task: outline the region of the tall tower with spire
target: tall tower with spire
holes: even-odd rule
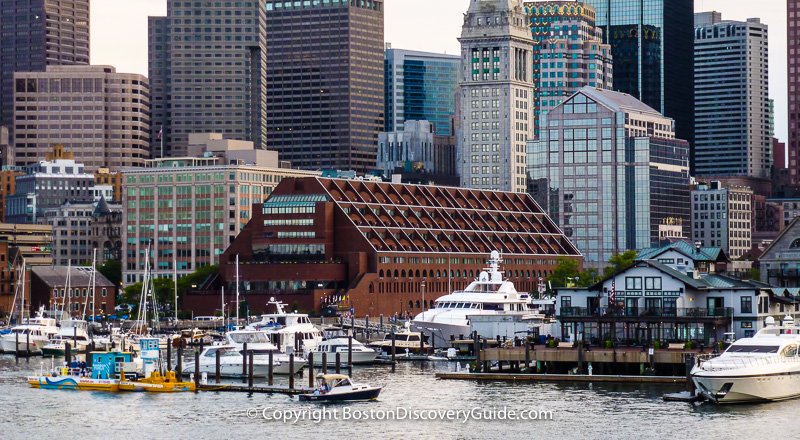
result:
[[[533,40],[521,0],[471,0],[469,9],[464,16],[461,39],[461,72],[459,86],[459,114],[457,140],[461,185],[468,188],[522,192],[526,192],[526,142],[532,135],[534,126],[532,101],[534,92],[532,69],[532,56]]]

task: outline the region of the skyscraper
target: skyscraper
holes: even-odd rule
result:
[[[220,132],[227,138],[254,142],[257,148],[265,148],[265,131],[266,25],[264,9],[260,1],[210,2],[167,0],[167,17],[149,17],[148,30],[148,68],[151,87],[152,114],[151,133],[151,150],[153,158],[162,156],[185,156],[189,133]]]
[[[376,166],[378,135],[384,128],[384,21],[383,0],[267,1],[263,2],[266,12],[266,37],[269,54],[267,66],[267,96],[269,104],[266,114],[268,148],[279,151],[282,160],[291,161],[293,167],[314,170],[325,168],[364,172],[374,170]]]
[[[788,161],[787,165],[790,181],[795,184],[800,182],[800,163],[798,159],[800,155],[800,0],[787,0],[787,38],[788,48],[787,52],[788,86],[788,131],[789,139],[787,147],[788,153]]]
[[[610,45],[603,43],[602,30],[596,26],[596,15],[594,9],[581,2],[567,1],[549,1],[543,2],[525,3],[534,42],[533,65],[533,79],[536,87],[534,103],[534,136],[539,137],[539,118],[583,86],[589,86],[607,89],[612,89],[613,69]]]
[[[13,133],[14,87],[13,73],[19,71],[44,71],[47,65],[60,65],[89,64],[89,0],[0,0],[0,125],[8,127]]]
[[[385,132],[402,131],[404,122],[414,120],[419,121],[426,120],[433,123],[436,135],[452,136],[451,120],[455,112],[455,97],[460,67],[460,56],[388,48],[385,52]]]
[[[464,16],[461,38],[462,63],[459,90],[460,107],[457,138],[457,155],[462,187],[517,192],[526,192],[526,141],[532,137],[534,86],[532,76],[533,42],[525,11],[520,0],[471,0],[469,9]]]
[[[768,69],[768,28],[755,17],[744,22],[723,20],[719,12],[704,12],[695,14],[694,76],[695,86],[695,149],[694,162],[696,175],[732,175],[768,178],[772,164],[772,140],[770,116]]]
[[[676,137],[687,140],[693,146],[694,138],[693,79],[691,73],[693,69],[693,22],[694,0],[582,0],[596,9],[597,26],[602,27],[604,41],[612,45],[614,90],[630,94],[664,115],[675,120]]]
[[[543,129],[540,138],[529,143],[529,162],[534,197],[584,255],[586,267],[602,268],[612,255],[630,249],[640,249],[659,243],[665,228],[677,226],[682,236],[688,236],[690,224],[689,158],[687,141],[674,138],[674,121],[627,94],[586,86],[541,118]]]
[[[16,102],[26,102],[25,106],[17,106],[14,112],[15,132],[14,163],[19,166],[31,165],[39,162],[58,143],[72,152],[77,160],[84,164],[87,172],[93,172],[104,167],[118,169],[124,167],[143,166],[150,153],[150,98],[147,78],[142,75],[119,73],[111,66],[47,66],[46,72],[18,72],[14,74],[15,81],[14,98]]]

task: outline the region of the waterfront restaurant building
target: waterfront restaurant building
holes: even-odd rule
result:
[[[640,344],[646,341],[686,342],[690,340],[707,345],[715,341],[721,341],[727,332],[733,332],[737,338],[753,336],[761,326],[757,307],[762,291],[769,286],[758,281],[737,279],[722,275],[714,270],[728,259],[718,248],[703,248],[691,250],[692,246],[687,244],[671,245],[643,250],[633,266],[617,272],[587,288],[557,290],[556,314],[561,324],[561,339],[572,341],[581,337],[593,344],[599,344],[611,339],[618,343]]]
[[[552,273],[559,257],[575,258],[582,264],[582,256],[528,194],[420,185],[395,184],[356,180],[287,177],[280,182],[265,203],[253,206],[251,219],[221,257],[218,277],[209,281],[185,298],[184,308],[192,308],[196,314],[211,313],[220,308],[220,288],[224,285],[228,296],[236,289],[236,258],[239,257],[240,297],[252,315],[264,310],[271,296],[298,310],[317,312],[326,304],[337,303],[342,310],[352,308],[355,315],[374,317],[419,312],[432,306],[434,299],[466,286],[476,278],[493,249],[501,253],[506,277],[523,293],[536,290],[541,279]]]

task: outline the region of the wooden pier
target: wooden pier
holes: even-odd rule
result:
[[[675,384],[686,384],[686,377],[678,376],[649,376],[627,375],[589,375],[577,374],[573,375],[565,374],[533,374],[499,373],[437,373],[436,377],[440,379],[457,380],[500,381],[523,382],[527,381],[534,382],[577,382],[640,383]]]
[[[293,388],[278,386],[253,386],[230,384],[200,384],[198,390],[202,391],[223,392],[259,393],[297,395],[313,392],[313,390],[309,388],[297,387]]]

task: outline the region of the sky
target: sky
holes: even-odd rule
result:
[[[115,66],[119,72],[147,74],[147,17],[151,15],[166,15],[166,0],[92,0],[91,5],[91,64],[105,64]],[[464,13],[467,9],[470,0],[385,0],[385,40],[395,48],[458,54],[460,49],[457,39],[460,33]],[[776,136],[783,141],[787,139],[787,116],[786,19],[786,2],[782,0],[695,0],[695,12],[715,10],[723,13],[723,19],[742,20],[756,16],[769,26],[770,76],[770,97],[775,100],[775,110]]]

